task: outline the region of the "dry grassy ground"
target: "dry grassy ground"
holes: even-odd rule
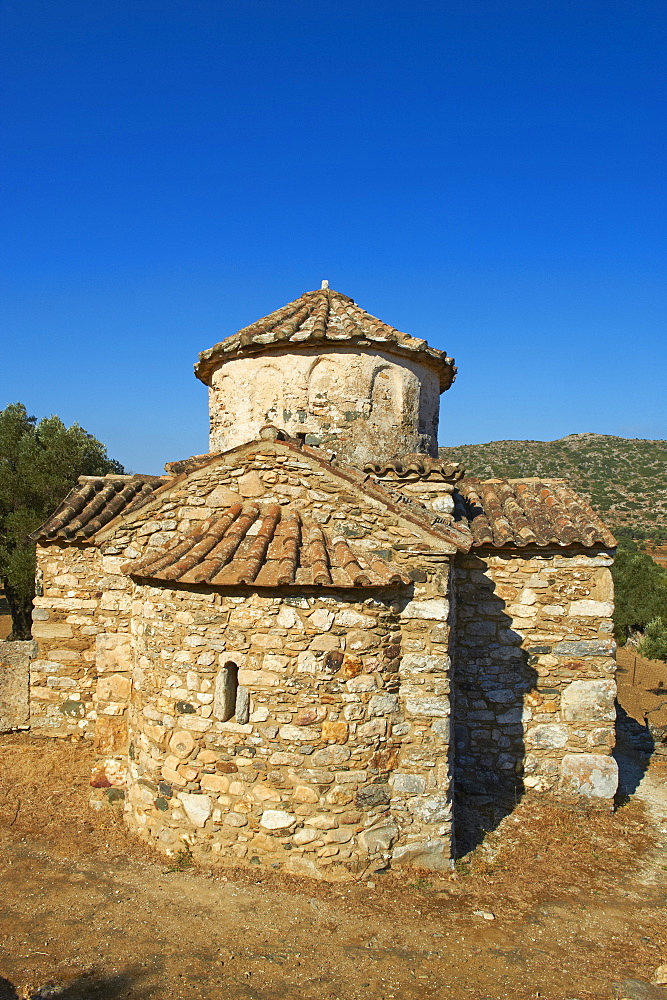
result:
[[[612,980],[627,976],[647,977],[667,956],[667,860],[640,805],[632,802],[613,815],[574,813],[523,802],[489,841],[453,875],[409,871],[374,875],[372,884],[328,884],[249,869],[168,871],[169,864],[128,837],[116,812],[92,813],[87,809],[89,752],[85,746],[20,736],[0,736],[1,962],[0,997],[17,997],[49,984],[71,984],[66,993],[41,993],[76,1000],[127,998],[258,1000],[347,1000],[351,998],[493,1000],[534,998],[596,1000],[612,997]],[[491,911],[496,919],[486,921],[476,910]]]

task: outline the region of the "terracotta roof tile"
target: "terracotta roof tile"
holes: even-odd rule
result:
[[[468,551],[473,540],[466,520],[452,521],[449,517],[444,518],[436,514],[417,500],[395,489],[390,481],[379,481],[373,473],[363,472],[353,467],[330,461],[328,452],[321,448],[307,445],[290,437],[287,433],[268,424],[260,432],[261,442],[275,441],[278,448],[291,453],[295,456],[313,460],[321,468],[330,472],[342,491],[345,483],[352,483],[366,495],[385,504],[388,508],[425,530],[438,535],[440,539],[464,551]],[[166,469],[174,475],[189,474],[225,457],[225,452],[198,456],[167,464]],[[438,459],[421,455],[413,457],[432,462],[435,470],[440,464],[447,466]],[[260,441],[255,441],[239,447],[251,451]]]
[[[210,384],[211,373],[222,360],[295,344],[310,346],[339,342],[351,343],[360,346],[373,346],[404,357],[418,358],[420,362],[434,369],[439,375],[441,392],[449,388],[456,375],[454,361],[443,352],[429,346],[425,340],[413,337],[399,331],[364,311],[350,298],[329,288],[309,292],[201,353],[199,362],[195,366],[195,375],[206,384]]]
[[[380,587],[410,584],[409,578],[373,553],[353,551],[345,537],[328,534],[319,524],[304,521],[297,510],[274,504],[262,506],[254,503],[236,503],[220,516],[208,519],[164,550],[152,553],[140,560],[126,564],[122,571],[138,577],[192,584],[277,586]]]
[[[150,500],[156,488],[169,481],[167,477],[154,477],[135,475],[112,475],[103,477],[82,477],[53,514],[43,525],[30,535],[31,540],[44,542],[56,539],[70,541],[88,539],[119,514],[135,510]]]
[[[364,465],[364,472],[377,477],[400,480],[411,479],[428,479],[454,482],[462,478],[466,474],[464,469],[458,462],[452,462],[423,454],[415,453],[395,457],[382,463],[368,462]]]
[[[616,540],[593,510],[563,480],[491,480],[483,481],[468,477],[459,483],[455,496],[457,517],[467,519],[472,530],[474,547],[488,546],[497,548],[565,546],[578,545],[588,547],[602,546],[615,547]]]

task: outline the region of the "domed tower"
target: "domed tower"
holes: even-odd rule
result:
[[[209,387],[210,427],[210,452],[224,451],[256,438],[262,426],[271,423],[308,443],[332,449],[339,460],[360,467],[370,461],[384,461],[405,453],[437,454],[439,395],[452,384],[456,371],[453,360],[421,340],[402,333],[365,312],[348,297],[333,290],[324,282],[322,288],[306,294],[201,353],[194,374]]]

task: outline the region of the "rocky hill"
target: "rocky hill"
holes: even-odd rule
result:
[[[567,436],[556,441],[501,441],[439,449],[441,457],[462,463],[468,474],[484,478],[513,478],[526,477],[565,478],[586,498],[612,529],[631,529],[634,537],[667,540],[667,440],[632,439],[588,433]]]

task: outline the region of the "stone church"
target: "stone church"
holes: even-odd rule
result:
[[[37,533],[38,574],[33,633],[39,652],[31,664],[31,729],[40,735],[90,737],[98,755],[91,779],[93,806],[115,802],[137,835],[171,855],[185,848],[207,863],[252,863],[318,877],[345,878],[390,864],[442,869],[467,845],[465,831],[491,829],[527,791],[608,807],[616,790],[611,564],[615,540],[591,509],[563,480],[477,480],[437,456],[438,400],[457,374],[451,357],[373,317],[325,284],[203,352],[194,372],[210,389],[210,453],[167,464],[165,475],[84,477]]]

